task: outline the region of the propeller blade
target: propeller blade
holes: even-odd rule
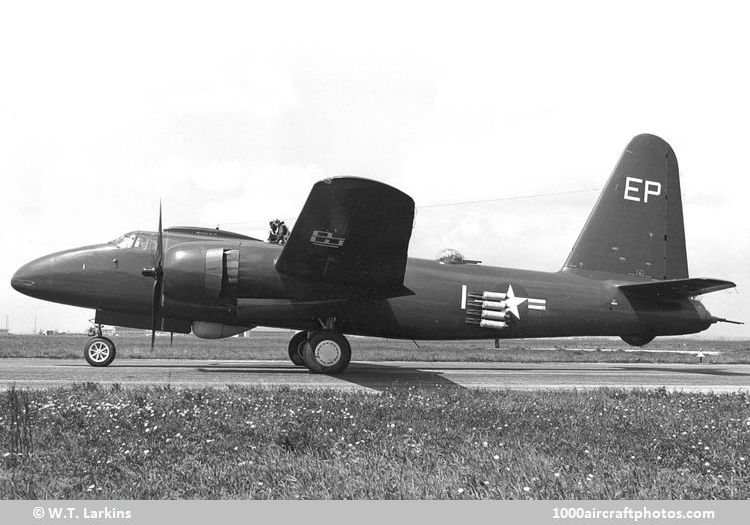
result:
[[[157,248],[156,267],[161,271],[163,260],[163,240],[162,217],[162,204],[160,198],[159,207],[159,221],[158,225]]]
[[[159,207],[159,215],[157,241],[155,257],[155,266],[151,268],[144,268],[141,272],[143,276],[154,278],[154,282],[152,294],[151,323],[151,348],[153,351],[155,344],[155,334],[160,318],[159,314],[163,281],[163,236],[162,213],[162,204],[160,198]]]
[[[154,278],[154,287],[151,299],[151,350],[153,350],[156,339],[156,329],[159,323],[159,312],[161,300],[161,296],[162,282],[164,278],[164,270],[162,266],[164,262],[164,235],[162,225],[161,200],[159,198],[159,230],[156,235],[156,263],[154,268],[144,269],[144,275],[149,275]]]
[[[152,296],[152,309],[151,328],[152,326],[151,335],[151,349],[153,350],[155,342],[155,332],[157,328],[159,319],[159,311],[161,296],[161,291],[162,285],[161,278],[157,277],[154,281]]]

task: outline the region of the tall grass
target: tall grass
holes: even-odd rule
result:
[[[0,437],[0,498],[343,498],[496,499],[519,498],[747,499],[750,495],[750,394],[691,394],[654,391],[477,392],[449,386],[392,388],[377,396],[352,393],[244,388],[183,390],[163,388],[137,390],[99,387],[92,384],[63,389],[14,393],[20,402],[5,402],[0,409],[0,429],[21,428],[13,418],[22,417],[34,444],[21,454],[12,451],[16,437],[6,430]]]
[[[19,391],[13,386],[6,394],[7,427],[6,429],[8,437],[8,451],[11,462],[15,462],[19,456],[33,452],[33,436],[31,420],[29,394],[24,391]]]

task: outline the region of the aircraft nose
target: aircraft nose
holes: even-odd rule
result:
[[[24,294],[34,296],[36,291],[40,291],[40,284],[43,284],[45,277],[49,275],[51,267],[51,257],[42,257],[24,265],[16,271],[11,280],[11,286],[16,290]]]

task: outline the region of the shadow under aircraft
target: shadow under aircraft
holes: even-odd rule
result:
[[[347,373],[341,375],[340,379],[352,384],[381,392],[389,389],[403,387],[438,387],[458,389],[465,389],[466,387],[448,378],[441,371],[405,364],[397,366],[376,362],[358,363],[354,362],[348,367]],[[281,376],[288,376],[290,372],[289,368],[248,362],[247,363],[219,364],[197,367],[198,372],[209,374],[226,374],[247,376],[277,374]]]
[[[148,329],[155,331],[191,333],[203,338],[227,338],[260,325],[298,330],[287,347],[290,361],[315,373],[336,374],[345,371],[353,354],[345,334],[403,339],[444,340],[588,336],[618,336],[631,345],[642,346],[659,336],[697,333],[724,319],[712,316],[696,297],[735,286],[732,282],[711,278],[689,278],[678,165],[673,149],[663,140],[653,135],[638,135],[627,145],[561,270],[545,272],[484,266],[452,252],[435,261],[406,257],[414,220],[414,200],[400,190],[373,180],[347,177],[326,179],[315,184],[285,245],[269,243],[231,232],[191,227],[162,229],[161,209],[157,232],[130,232],[111,242],[69,250],[36,259],[19,269],[10,282],[17,291],[33,297],[95,310],[99,332],[84,348],[84,357],[93,366],[108,366],[115,357],[115,343],[101,335],[101,324]]]

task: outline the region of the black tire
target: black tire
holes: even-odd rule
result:
[[[303,346],[307,339],[307,331],[302,331],[293,336],[289,343],[288,352],[290,360],[297,366],[303,366],[305,365],[302,353],[304,348]]]
[[[91,366],[98,367],[105,367],[112,363],[116,355],[116,349],[114,344],[110,339],[103,337],[94,337],[87,342],[84,351],[84,356],[86,360]]]
[[[351,358],[351,348],[347,339],[341,334],[333,330],[326,330],[317,331],[309,337],[304,345],[303,354],[304,364],[314,373],[319,373],[333,375],[343,372],[347,367]]]

